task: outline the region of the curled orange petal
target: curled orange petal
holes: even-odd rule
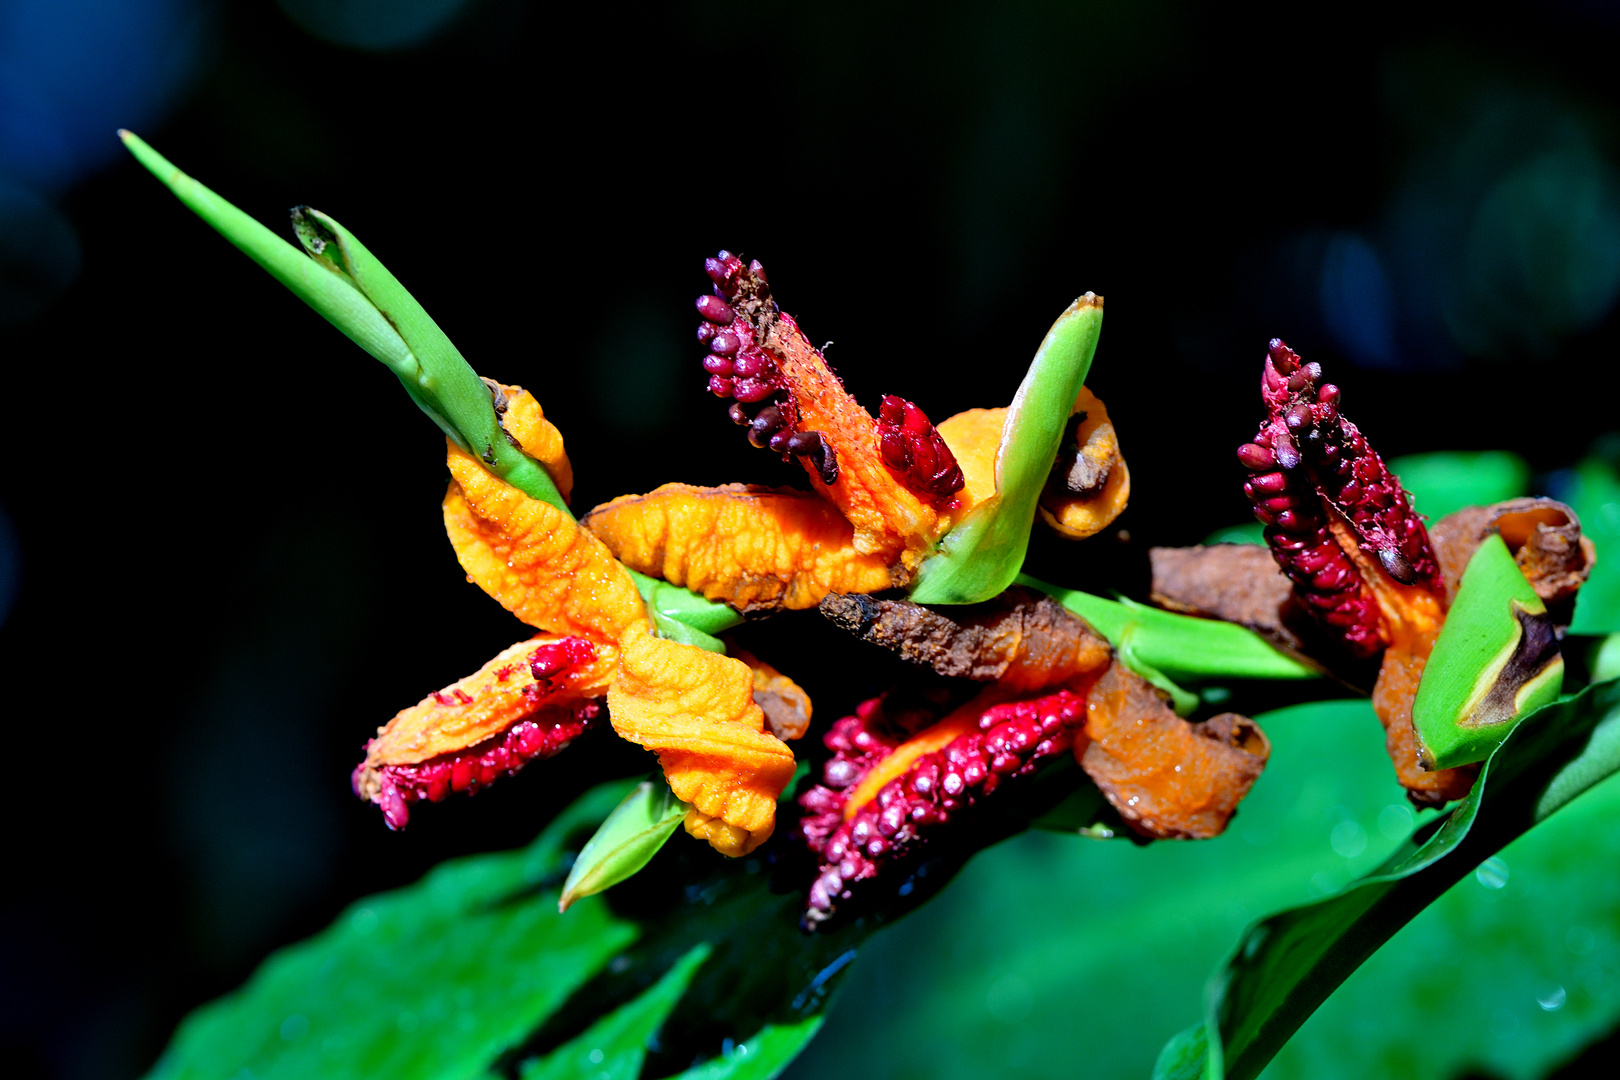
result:
[[[730,854],[745,854],[767,838],[774,827],[776,799],[793,775],[795,764],[791,749],[764,731],[764,714],[753,698],[753,672],[738,660],[653,636],[645,627],[635,627],[621,640],[618,675],[608,694],[611,723],[621,736],[657,752],[672,791],[701,814],[748,834],[742,842],[729,833],[721,837]]]
[[[573,479],[571,464],[566,452],[561,432],[546,418],[536,397],[519,386],[501,384],[485,379],[492,392],[499,422],[505,432],[524,452],[537,461],[546,469],[565,502],[570,498]]]
[[[1269,758],[1269,743],[1254,722],[1231,712],[1195,725],[1180,719],[1146,681],[1114,664],[1097,681],[1088,698],[1084,740],[1076,739],[1075,754],[1081,765],[1120,814],[1138,833],[1161,838],[1206,838],[1220,834]]]
[[[1103,403],[1083,386],[1074,405],[1074,417],[1079,418],[1071,437],[1067,436],[1059,451],[1058,460],[1038,505],[1041,518],[1060,534],[1071,539],[1083,539],[1101,531],[1124,511],[1130,495],[1130,474],[1119,447],[1117,435]]]
[[[620,497],[589,512],[582,522],[621,562],[635,570],[680,585],[743,611],[780,608],[801,609],[815,606],[828,592],[871,592],[890,588],[903,573],[898,566],[893,574],[882,554],[863,554],[854,547],[854,528],[833,506],[813,493],[739,485],[705,488],[671,482],[647,494]]]
[[[489,473],[477,460],[450,443],[447,460],[454,479],[443,502],[445,525],[459,560],[471,580],[525,623],[555,634],[580,634],[602,643],[614,644],[632,627],[647,627],[648,617],[634,582],[599,539],[554,506],[533,498]]]
[[[964,487],[957,497],[957,506],[951,513],[953,520],[961,521],[974,507],[996,494],[995,468],[1007,409],[1003,407],[990,409],[971,409],[954,415],[937,425],[937,429],[953,453],[964,476]]]

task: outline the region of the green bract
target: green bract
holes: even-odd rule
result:
[[[360,241],[329,216],[306,206],[294,210],[293,225],[304,251],[275,235],[266,227],[178,169],[131,132],[119,132],[130,152],[192,211],[396,375],[412,399],[457,445],[480,458],[490,471],[527,494],[570,514],[547,470],[504,437],[488,387],[425,310]],[[662,636],[721,652],[724,648],[711,635],[742,621],[735,611],[683,589],[636,575],[638,586]]]
[[[1555,700],[1561,687],[1564,666],[1554,628],[1544,605],[1520,571],[1500,535],[1492,534],[1480,545],[1465,570],[1458,593],[1427,662],[1411,713],[1419,742],[1419,759],[1426,768],[1445,769],[1486,759],[1521,716]]]
[[[1075,301],[1055,322],[1043,340],[1007,412],[995,465],[996,491],[944,537],[940,551],[922,563],[910,599],[923,604],[969,604],[991,599],[1012,584],[1024,561],[1039,496],[1051,470],[1076,399],[1088,373],[1100,332],[1103,312],[1101,298],[1089,293]]]
[[[578,899],[598,893],[634,875],[653,857],[678,827],[689,807],[675,796],[661,777],[638,784],[614,809],[579,853],[564,884],[559,900],[559,910],[565,910]]]
[[[1142,666],[1138,673],[1152,681],[1150,673],[1171,679],[1240,678],[1269,679],[1304,679],[1317,677],[1319,672],[1282,653],[1252,631],[1235,624],[1164,611],[1126,599],[1110,600],[1075,590],[1065,589],[1026,575],[1018,575],[1017,582],[1049,594],[1087,622],[1121,652],[1121,658]]]

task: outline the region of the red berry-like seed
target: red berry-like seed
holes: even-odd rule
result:
[[[700,315],[709,322],[721,325],[727,325],[735,320],[735,313],[731,306],[718,296],[708,295],[697,298],[696,307]]]
[[[711,375],[732,376],[734,369],[732,361],[723,355],[712,354],[705,357],[703,361],[703,369]]]
[[[772,393],[773,389],[769,384],[758,379],[750,378],[744,378],[736,382],[733,392],[738,401],[750,403],[762,400]]]
[[[714,335],[709,344],[712,353],[729,358],[735,356],[740,347],[740,341],[736,335],[728,331],[722,331]]]
[[[735,389],[735,383],[731,378],[721,375],[711,375],[708,384],[708,390],[716,396],[722,398],[732,396]]]

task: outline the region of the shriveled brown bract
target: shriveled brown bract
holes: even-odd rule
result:
[[[1110,661],[1109,644],[1083,621],[1044,594],[1016,585],[990,601],[973,605],[930,608],[907,601],[851,595],[830,595],[821,602],[820,611],[836,624],[864,640],[894,651],[910,662],[929,666],[939,674],[1001,684],[1013,691],[1035,690],[1063,684],[1078,676],[1099,670]]]

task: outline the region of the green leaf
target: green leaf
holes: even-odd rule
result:
[[[524,492],[571,515],[547,470],[504,437],[488,388],[426,311],[353,234],[327,215],[306,206],[295,211],[293,221],[303,252],[171,164],[132,132],[120,131],[120,136],[135,157],[196,214],[322,316],[392,370],[414,401],[458,446],[480,457],[491,471]],[[713,603],[690,591],[631,572],[662,636],[713,651],[725,651],[714,635],[739,623],[742,616],[726,605]]]
[[[1137,643],[1144,635],[1141,623],[1133,621],[1126,624],[1117,646],[1117,654],[1121,664],[1169,696],[1175,712],[1184,717],[1192,714],[1200,704],[1199,696],[1183,689],[1161,671],[1146,660],[1137,647]]]
[[[1526,495],[1529,489],[1530,469],[1522,457],[1507,451],[1441,452],[1413,455],[1390,459],[1388,466],[1408,493],[1415,509],[1435,520],[1468,506],[1482,506]]]
[[[922,604],[969,604],[993,598],[1013,582],[1023,563],[1039,496],[1050,472],[1075,401],[1089,371],[1100,332],[1103,312],[1101,299],[1089,293],[1074,302],[1053,325],[1042,342],[1007,412],[996,462],[996,493],[978,506],[943,538],[939,552],[922,562],[910,599]]]
[[[596,1080],[635,1080],[640,1074],[649,1043],[687,989],[697,970],[712,952],[707,944],[697,944],[683,956],[651,988],[627,1004],[601,1018],[584,1033],[541,1058],[525,1062],[520,1072],[521,1080],[563,1080],[588,1076]]]
[[[1421,764],[1429,768],[1450,768],[1485,760],[1522,716],[1557,698],[1565,671],[1554,628],[1545,606],[1513,560],[1501,536],[1492,534],[1482,543],[1468,562],[1456,597],[1424,669],[1412,710]]]
[[[1314,679],[1319,673],[1277,650],[1254,632],[1235,624],[1163,611],[1128,599],[1110,600],[1075,590],[1065,589],[1026,575],[1018,575],[1017,582],[1051,595],[1069,610],[1082,617],[1117,649],[1128,640],[1133,662],[1175,680],[1223,677],[1263,679]]]
[[[636,585],[661,636],[710,651],[724,653],[725,645],[715,635],[740,624],[743,620],[740,614],[727,605],[714,603],[689,590],[626,568]]]
[[[1597,557],[1589,578],[1578,594],[1570,633],[1596,635],[1620,632],[1620,478],[1606,460],[1594,457],[1581,461],[1575,470],[1571,489],[1562,494],[1580,519],[1583,534],[1593,542]]]
[[[797,1056],[821,1028],[826,1014],[819,1014],[793,1023],[767,1025],[747,1041],[728,1050],[717,1057],[686,1070],[671,1080],[772,1080]]]
[[[1204,544],[1231,543],[1241,543],[1264,544],[1264,526],[1258,522],[1250,522],[1213,531],[1205,540]]]
[[[1219,1080],[1218,1076],[1210,1076],[1208,1068],[1207,1033],[1204,1024],[1198,1023],[1180,1031],[1166,1043],[1154,1065],[1152,1080],[1213,1080]]]
[[[1288,1039],[1333,990],[1390,937],[1475,866],[1602,779],[1620,771],[1620,681],[1591,686],[1577,696],[1542,708],[1516,727],[1483,767],[1468,799],[1401,845],[1379,870],[1330,899],[1285,911],[1250,928],[1210,982],[1205,1022],[1211,1075],[1243,1078],[1256,1077]]]
[[[612,915],[598,899],[581,903],[565,917],[555,911],[555,889],[570,838],[604,816],[630,785],[622,782],[595,789],[562,814],[525,850],[446,863],[414,886],[360,900],[317,937],[274,954],[241,990],[197,1011],[185,1021],[151,1075],[164,1080],[252,1075],[256,1078],[440,1078],[473,1076],[522,1039],[639,936],[635,925]]]
[[[669,839],[681,823],[689,807],[675,796],[661,777],[638,784],[611,813],[579,853],[564,884],[559,900],[559,910],[564,911],[579,899],[599,893],[629,878],[642,869]]]

